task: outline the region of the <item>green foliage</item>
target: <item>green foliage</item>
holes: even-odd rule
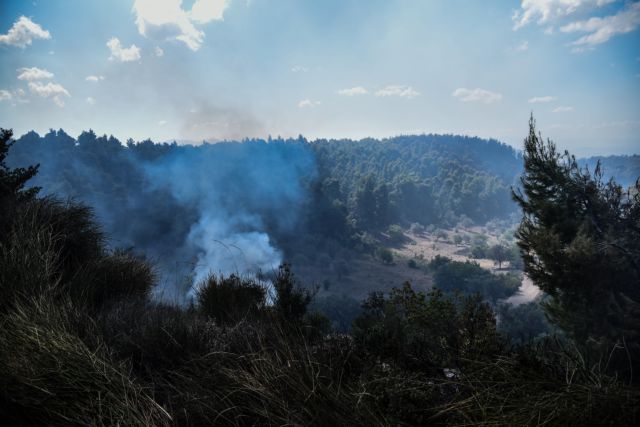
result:
[[[538,301],[534,301],[514,306],[507,303],[498,304],[496,310],[497,315],[499,319],[498,330],[508,338],[512,344],[525,344],[531,341],[550,334],[552,330]]]
[[[488,246],[487,242],[488,238],[485,234],[474,234],[471,240],[471,256],[476,259],[483,258],[487,257]]]
[[[397,243],[398,243],[402,242],[405,238],[403,228],[396,224],[393,224],[388,227],[387,232],[391,241]]]
[[[390,249],[383,247],[379,247],[376,251],[377,256],[383,263],[388,264],[392,264],[394,261],[393,253]]]
[[[365,229],[384,228],[392,223],[407,224],[413,223],[453,225],[462,214],[474,221],[483,222],[495,216],[502,216],[513,210],[513,205],[508,196],[508,186],[519,171],[518,157],[514,150],[495,141],[484,141],[479,139],[440,135],[424,135],[400,137],[384,140],[365,139],[360,141],[343,140],[339,141],[316,141],[311,144],[318,159],[322,175],[329,176],[338,181],[351,216],[357,220],[358,226]]]
[[[353,335],[357,345],[363,349],[366,353],[412,370],[421,370],[432,371],[439,368],[460,366],[467,359],[481,358],[492,354],[499,349],[499,341],[495,326],[495,319],[489,306],[477,296],[471,296],[455,299],[446,296],[437,289],[425,294],[413,291],[409,283],[405,283],[401,289],[394,289],[386,299],[382,293],[372,293],[363,304],[363,313],[354,322]]]
[[[321,313],[329,319],[334,330],[341,333],[347,333],[351,328],[352,324],[355,319],[362,311],[360,302],[354,298],[344,295],[331,295],[324,297],[316,297],[310,305],[310,309]]]
[[[288,264],[281,265],[273,281],[273,287],[275,292],[274,299],[274,308],[276,312],[283,320],[294,323],[300,322],[307,312],[308,307],[312,300],[315,293],[304,288],[295,280],[293,272]]]
[[[416,269],[418,268],[418,266],[417,262],[413,259],[409,259],[407,262],[407,265],[409,268]]]
[[[521,179],[521,188],[514,192],[514,198],[522,208],[523,218],[516,235],[522,254],[526,274],[551,298],[545,305],[551,319],[579,343],[596,342],[603,348],[618,343],[627,348],[633,361],[634,371],[638,371],[640,356],[640,195],[638,186],[632,191],[626,192],[613,181],[603,182],[601,169],[597,166],[594,173],[580,169],[575,158],[567,153],[560,154],[551,141],[544,142],[536,132],[533,117],[530,121],[529,135],[525,140],[524,164],[525,171]],[[629,368],[629,360],[620,362]]]
[[[487,249],[486,254],[487,258],[494,260],[498,264],[498,268],[502,268],[502,263],[509,259],[509,248],[499,242],[498,244],[492,246]]]
[[[453,240],[454,244],[458,245],[462,244],[463,240],[463,239],[462,235],[458,234],[455,234],[453,238]]]
[[[456,293],[483,290],[495,299],[516,289],[515,276],[495,276],[470,263],[457,263],[439,256],[430,263],[437,283],[450,286],[451,295],[435,289],[427,294],[414,291],[408,283],[386,295],[374,292],[360,309],[353,298],[331,295],[313,302],[313,293],[299,285],[285,264],[272,277],[273,293],[267,305],[264,289],[251,279],[212,277],[198,289],[195,306],[177,307],[150,302],[149,292],[155,276],[147,261],[129,251],[108,251],[90,208],[27,195],[11,198],[16,215],[3,217],[6,233],[0,233],[0,412],[6,425],[320,425],[587,425],[604,420],[614,425],[637,425],[639,416],[640,391],[609,372],[609,365],[629,356],[626,346],[607,347],[607,353],[572,347],[571,343],[539,337],[541,314],[536,305],[498,306],[499,326],[490,305],[479,296]],[[605,226],[607,241],[631,252],[634,235],[622,236],[627,216],[621,216],[619,224]],[[88,133],[75,142],[70,138],[59,137],[60,150],[90,150],[96,136]],[[629,261],[616,251],[614,258],[605,247],[602,256],[609,257],[612,278],[620,278]],[[615,284],[604,281],[607,291],[633,294],[632,283]],[[110,156],[122,149],[114,140],[104,138],[99,148]],[[153,159],[158,149],[145,143],[135,149],[144,159]],[[574,263],[580,253],[570,246],[561,262]],[[499,331],[508,335],[516,347],[504,347]],[[327,200],[336,199],[335,186],[325,187]],[[355,317],[352,335],[337,334],[330,327],[345,333]],[[584,243],[595,237],[581,230]],[[564,304],[561,291],[550,297]],[[606,322],[618,323],[616,310]],[[337,252],[328,245],[322,249],[332,256]],[[518,344],[535,336],[535,345]],[[602,302],[593,301],[594,313]],[[563,280],[570,278],[550,269]]]
[[[39,166],[31,166],[24,168],[19,167],[11,169],[7,164],[7,157],[9,149],[13,144],[12,139],[13,131],[0,128],[0,205],[2,208],[0,211],[0,234],[7,233],[7,225],[10,221],[11,217],[15,214],[15,209],[18,204],[27,200],[33,199],[39,190],[39,188],[23,189],[27,182],[36,175]]]
[[[236,323],[245,318],[256,318],[266,305],[266,289],[260,284],[250,278],[242,278],[236,275],[226,277],[222,276],[210,275],[205,281],[197,286],[196,294],[197,308],[204,314],[214,319],[221,324]]]
[[[500,299],[508,297],[516,293],[521,283],[521,278],[517,275],[509,273],[505,274],[494,274],[482,268],[476,262],[463,262],[453,261],[447,258],[438,256],[430,263],[430,267],[434,272],[434,281],[437,287],[446,292],[461,292],[467,294],[471,294],[478,293],[484,297],[494,302]]]

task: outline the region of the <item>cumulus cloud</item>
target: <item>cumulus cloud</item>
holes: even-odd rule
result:
[[[6,90],[0,90],[0,102],[3,101],[11,100],[13,98],[12,93]]]
[[[535,21],[539,25],[544,25],[556,19],[566,17],[580,10],[590,9],[603,6],[613,2],[616,0],[522,0],[520,9],[516,10],[512,16],[514,23],[513,29],[517,30]]]
[[[560,31],[567,33],[581,32],[586,34],[573,42],[569,45],[581,47],[588,47],[607,42],[612,37],[619,34],[623,34],[635,31],[640,25],[640,2],[635,2],[629,4],[623,9],[614,15],[603,17],[593,17],[587,20],[572,22],[560,28]],[[583,49],[578,48],[574,51],[582,51]]]
[[[523,41],[514,48],[515,51],[518,52],[523,52],[529,49],[528,41]]]
[[[574,111],[574,108],[570,106],[560,106],[552,110],[553,113],[557,113],[570,112]]]
[[[296,73],[303,72],[303,73],[308,71],[308,68],[301,66],[297,65],[291,68],[291,70],[292,72]]]
[[[50,82],[46,84],[36,81],[34,82],[29,82],[28,86],[31,92],[45,98],[52,98],[55,104],[59,106],[59,107],[63,107],[64,105],[63,97],[70,97],[69,93],[62,85],[55,83]]]
[[[85,80],[91,82],[98,82],[104,80],[105,77],[101,75],[98,76],[94,75],[90,75],[86,77]]]
[[[36,67],[27,68],[21,68],[17,70],[19,74],[17,78],[20,80],[25,80],[30,81],[42,79],[50,79],[54,77],[54,74],[45,69],[40,69]]]
[[[538,97],[534,97],[528,100],[528,103],[534,104],[537,103],[547,103],[555,101],[558,98],[551,96],[542,96]]]
[[[182,0],[135,0],[133,10],[136,16],[136,23],[139,33],[148,38],[159,40],[176,40],[184,43],[190,50],[197,51],[204,41],[205,33],[195,27],[194,23],[205,24],[215,20],[222,20],[224,12],[228,5],[229,0],[196,0],[191,9],[187,11],[182,8]]]
[[[307,99],[303,100],[302,100],[298,103],[298,107],[301,108],[312,108],[321,105],[321,102],[319,101],[314,101]]]
[[[451,95],[457,98],[463,102],[481,102],[487,104],[495,103],[502,100],[502,94],[497,93],[489,91],[484,89],[478,88],[473,89],[461,88],[457,88]]]
[[[193,21],[204,24],[216,20],[222,20],[224,12],[228,6],[230,0],[196,0],[192,7],[191,11],[189,12],[189,16]]]
[[[375,92],[375,96],[380,97],[397,96],[411,99],[420,95],[420,93],[410,86],[400,85],[389,85]]]
[[[140,49],[133,43],[129,48],[123,48],[119,39],[113,36],[106,44],[109,49],[111,54],[108,60],[117,60],[121,62],[126,62],[139,60],[141,57],[140,53]]]
[[[51,37],[49,31],[43,29],[40,25],[35,23],[30,19],[22,15],[13,25],[9,30],[7,34],[0,34],[0,44],[5,44],[22,48],[31,45],[33,40],[40,39],[50,39]]]
[[[356,86],[356,87],[338,90],[337,93],[342,96],[349,96],[364,95],[368,93],[368,92],[364,87],[360,86]]]
[[[93,97],[88,97],[87,96],[86,101],[89,105],[95,105],[96,101]]]

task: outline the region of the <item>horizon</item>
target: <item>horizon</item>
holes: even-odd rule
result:
[[[134,140],[209,142],[269,137],[325,139],[384,139],[402,135],[447,134],[494,139],[521,150],[531,112],[544,136],[578,156],[638,154],[640,122],[640,37],[640,2],[618,0],[516,1],[481,4],[458,1],[425,4],[417,1],[332,1],[319,4],[311,1],[221,0],[140,0],[103,4],[73,0],[60,7],[59,2],[4,2],[0,10],[0,57],[5,65],[0,73],[0,112],[4,119],[2,125],[21,135],[32,129],[43,135],[50,129],[63,129],[76,136],[84,129]]]

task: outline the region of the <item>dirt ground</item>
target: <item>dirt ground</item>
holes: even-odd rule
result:
[[[347,260],[348,266],[347,274],[338,275],[331,266],[312,264],[294,267],[296,274],[305,283],[315,284],[319,287],[318,296],[345,295],[361,300],[373,291],[389,291],[394,287],[399,287],[406,281],[410,282],[415,290],[428,291],[433,285],[433,277],[423,268],[410,268],[407,263],[411,259],[416,260],[419,266],[424,266],[437,255],[446,256],[454,260],[463,262],[467,260],[477,262],[480,266],[497,274],[508,272],[508,262],[502,263],[502,269],[498,270],[497,265],[491,259],[471,259],[469,244],[454,245],[453,238],[456,230],[445,230],[447,238],[439,238],[432,234],[424,233],[417,235],[406,233],[402,244],[388,245],[394,256],[394,263],[385,265],[381,260],[369,255],[352,252]],[[463,233],[471,235],[482,233],[489,237],[488,245],[498,243],[498,237],[478,227],[457,229],[457,233]],[[532,295],[533,289],[529,287],[529,293],[514,301],[519,302],[528,299],[528,295]],[[322,285],[329,282],[328,288]]]

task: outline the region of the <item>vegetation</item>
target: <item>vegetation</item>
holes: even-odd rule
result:
[[[525,272],[551,298],[545,303],[548,316],[578,343],[595,344],[602,348],[613,348],[619,349],[611,360],[620,364],[619,368],[627,373],[640,372],[639,358],[640,353],[640,187],[638,181],[634,189],[625,190],[613,181],[603,181],[601,168],[598,164],[593,172],[579,167],[575,158],[567,153],[560,154],[551,141],[544,142],[541,135],[536,134],[535,124],[532,117],[524,151],[525,172],[521,179],[521,188],[513,194],[523,211],[524,216],[516,235],[522,252]]]
[[[637,236],[640,199],[612,183],[603,183],[555,154],[554,145],[541,143],[532,124],[524,155],[526,172],[516,198],[525,215],[516,236],[527,272],[548,293],[543,308],[559,334],[555,336],[536,302],[511,308],[498,301],[514,293],[518,283],[512,274],[493,274],[472,263],[460,263],[440,256],[430,263],[437,288],[422,293],[407,283],[387,294],[374,292],[360,305],[349,296],[324,295],[301,285],[287,264],[268,276],[211,275],[193,287],[194,300],[180,307],[161,303],[151,296],[158,278],[148,260],[133,251],[111,248],[90,208],[72,201],[65,202],[24,189],[37,168],[12,169],[5,163],[12,133],[3,130],[0,142],[0,186],[3,214],[0,218],[0,398],[0,413],[7,425],[367,425],[586,425],[605,422],[614,425],[637,425],[640,415],[640,391],[631,370],[637,367]],[[347,229],[353,216],[343,204],[319,202],[332,200],[329,184],[315,193],[314,203],[341,214]],[[150,161],[173,146],[143,146],[133,149]],[[364,183],[377,195],[376,209],[384,206],[384,189]],[[121,149],[107,139],[103,141],[117,161]],[[340,320],[330,324],[320,312],[336,312]],[[79,149],[63,138],[63,150]]]

